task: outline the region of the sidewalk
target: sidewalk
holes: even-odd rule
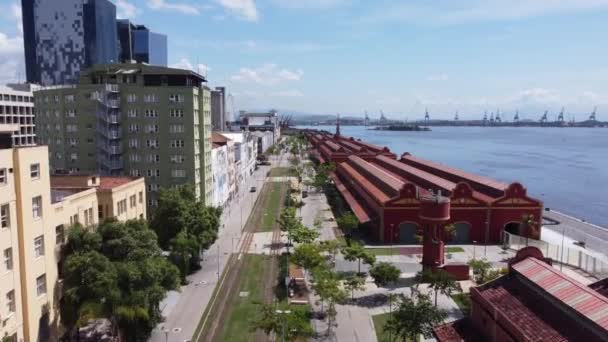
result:
[[[221,276],[232,251],[237,250],[241,237],[241,230],[250,214],[259,192],[248,192],[251,186],[256,186],[260,190],[267,173],[272,166],[261,166],[249,179],[246,185],[241,187],[242,191],[239,196],[224,212],[221,219],[222,224],[218,236],[218,240],[203,254],[202,268],[188,277],[188,285],[182,287],[180,292],[173,291],[159,304],[165,321],[160,323],[152,332],[149,341],[154,342],[182,342],[190,340],[209,302],[218,280],[218,271]],[[170,330],[167,337],[163,331],[163,327]]]

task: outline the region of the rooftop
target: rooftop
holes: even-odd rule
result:
[[[142,178],[141,177],[119,176],[108,176],[86,175],[54,175],[50,177],[51,185],[51,189],[58,190],[81,189],[96,188],[100,190],[111,190]]]

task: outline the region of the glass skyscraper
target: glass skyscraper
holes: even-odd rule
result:
[[[168,55],[167,46],[167,35],[151,32],[145,25],[134,25],[128,20],[118,20],[117,24],[120,46],[120,58],[122,62],[127,62],[131,60],[152,65],[167,66]]]
[[[22,0],[25,55],[27,80],[30,83],[38,83],[43,85],[72,84],[78,81],[80,70],[98,64],[118,62],[116,22],[116,7],[110,0]]]

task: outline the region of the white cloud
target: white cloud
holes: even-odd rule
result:
[[[234,15],[238,18],[243,20],[256,22],[258,19],[258,12],[254,0],[215,0],[218,4],[225,8],[225,10]]]
[[[304,95],[301,91],[294,89],[290,89],[292,90],[284,90],[272,92],[269,94],[270,96],[281,97],[303,97]]]
[[[204,64],[200,64],[194,65],[186,58],[182,58],[179,62],[172,64],[171,67],[181,69],[191,70],[198,73],[202,75],[207,75],[207,74],[211,69],[208,65]]]
[[[276,5],[284,8],[295,9],[323,9],[334,8],[342,5],[348,2],[345,0],[272,0]]]
[[[496,0],[492,1],[462,0],[460,1],[445,1],[431,2],[421,1],[401,2],[395,5],[381,6],[363,18],[363,21],[375,21],[379,22],[390,21],[403,21],[428,25],[450,25],[470,22],[491,21],[505,21],[529,18],[561,13],[568,13],[608,8],[608,0]]]
[[[148,0],[147,4],[150,9],[157,10],[166,10],[179,12],[183,14],[192,15],[199,15],[200,11],[198,7],[189,4],[183,3],[179,3],[169,2],[165,0]]]
[[[0,31],[0,84],[11,82],[21,81],[24,79],[23,48],[23,40],[21,36],[13,37],[9,37]]]
[[[247,83],[255,83],[265,85],[273,85],[287,81],[300,81],[304,73],[301,69],[291,70],[280,68],[275,64],[268,63],[270,64],[265,64],[256,68],[242,68],[230,78],[233,81]]]
[[[443,73],[439,74],[435,74],[427,76],[427,81],[446,81],[450,78],[449,77],[447,74]]]
[[[140,10],[134,5],[126,0],[118,0],[116,1],[117,13],[117,17],[125,19],[129,18],[133,18],[137,16],[139,14]]]

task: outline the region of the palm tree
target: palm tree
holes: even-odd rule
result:
[[[531,214],[527,214],[522,216],[522,218],[520,222],[520,235],[525,235],[526,239],[526,246],[528,246],[528,240],[530,235],[533,234],[536,236],[538,231],[538,224],[539,223],[534,220],[534,215]]]

